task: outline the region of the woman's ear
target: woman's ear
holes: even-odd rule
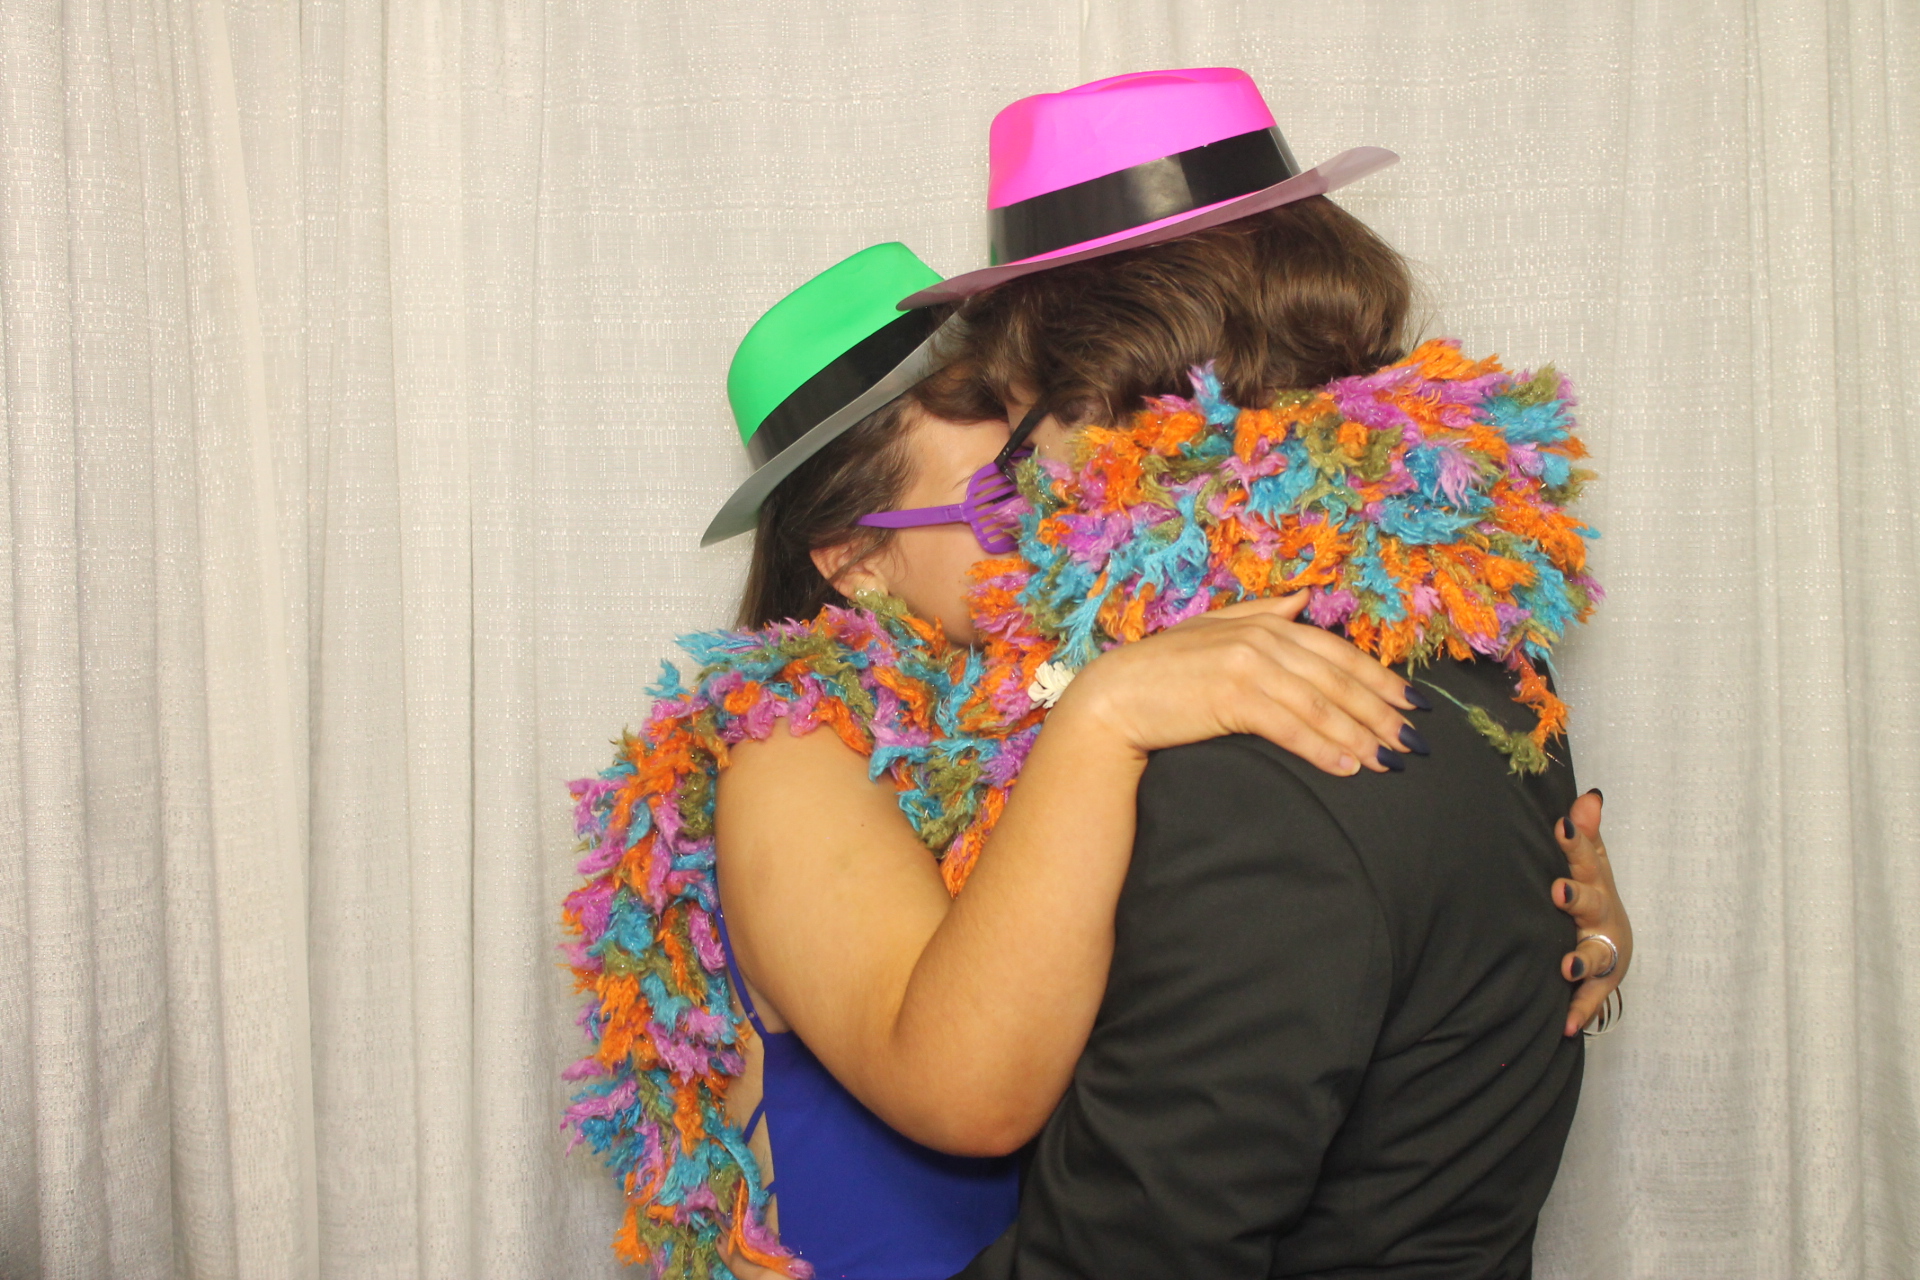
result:
[[[871,589],[886,595],[891,590],[881,562],[886,558],[878,550],[859,555],[858,541],[850,540],[814,550],[810,554],[815,567],[831,586],[843,596],[850,599],[858,592]]]

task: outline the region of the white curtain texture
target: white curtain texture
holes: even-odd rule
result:
[[[1920,338],[1920,12],[1907,0],[1363,0],[945,0],[939,3],[643,0],[3,0],[0,13],[0,999],[0,1278],[613,1277],[617,1190],[557,1129],[578,1006],[558,961],[558,901],[574,879],[565,780],[600,768],[678,632],[727,621],[744,548],[697,549],[704,520],[745,471],[721,390],[731,347],[758,312],[816,270],[875,240],[902,238],[949,272],[982,263],[986,122],[1008,100],[1131,69],[1227,63],[1254,73],[1304,161],[1370,142],[1404,160],[1340,198],[1417,260],[1433,301],[1428,331],[1575,378],[1601,481],[1586,499],[1609,601],[1563,656],[1581,783],[1606,789],[1606,831],[1640,936],[1625,1026],[1592,1045],[1584,1101],[1538,1244],[1550,1280],[1892,1278],[1920,1274],[1920,547],[1920,397],[1905,366]]]

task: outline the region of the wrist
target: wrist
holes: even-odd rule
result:
[[[1087,752],[1136,762],[1143,768],[1148,751],[1141,744],[1126,705],[1126,693],[1120,683],[1110,678],[1110,667],[1097,660],[1078,672],[1050,713],[1042,739],[1071,740],[1077,752]]]

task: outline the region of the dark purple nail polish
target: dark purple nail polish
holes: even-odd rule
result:
[[[1413,686],[1410,684],[1405,687],[1405,698],[1414,708],[1423,711],[1429,711],[1433,708],[1431,702]]]
[[[1379,746],[1376,752],[1376,758],[1381,764],[1391,771],[1398,772],[1404,771],[1405,765],[1398,757],[1397,753],[1392,752],[1384,746]]]
[[[1424,756],[1430,754],[1430,749],[1423,736],[1409,725],[1403,724],[1400,729],[1399,738],[1402,744],[1413,752]]]
[[[1589,793],[1599,799],[1600,799],[1604,806],[1604,795],[1600,788],[1596,787],[1590,789]]]
[[[1571,821],[1570,816],[1564,816],[1560,821],[1561,834],[1564,839],[1571,841],[1575,838],[1575,829]]]
[[[1571,962],[1570,971],[1572,980],[1578,981],[1584,978],[1587,968],[1584,958],[1576,955]]]

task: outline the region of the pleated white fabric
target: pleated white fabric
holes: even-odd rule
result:
[[[1624,1029],[1593,1045],[1587,1095],[1539,1247],[1544,1277],[1894,1278],[1920,1272],[1920,922],[1920,571],[1915,564],[1920,402],[1902,365],[1920,310],[1920,13],[1898,0],[1329,4],[1124,0],[842,2],[11,0],[0,8],[0,591],[0,1277],[610,1277],[618,1193],[556,1130],[576,1006],[556,961],[558,900],[572,880],[565,779],[598,769],[678,632],[728,619],[744,548],[696,549],[698,530],[746,468],[726,420],[721,380],[732,345],[758,311],[815,270],[873,241],[900,237],[949,271],[982,262],[985,123],[1013,97],[1152,65],[1239,64],[1259,78],[1303,160],[1373,142],[1405,161],[1341,197],[1422,265],[1440,331],[1524,365],[1553,360],[1577,379],[1602,481],[1589,496],[1609,602],[1565,658],[1582,783],[1607,789],[1607,832],[1641,937]]]

